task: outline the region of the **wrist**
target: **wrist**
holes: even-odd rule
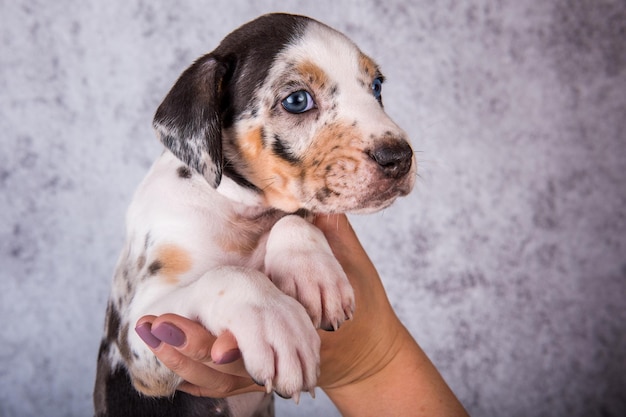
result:
[[[387,402],[383,399],[386,395],[385,383],[394,378],[396,369],[402,362],[403,351],[405,342],[403,337],[397,331],[393,333],[391,342],[388,338],[384,344],[379,340],[372,344],[374,348],[356,357],[348,355],[353,361],[347,366],[346,373],[329,385],[320,385],[324,391],[339,410],[343,416],[386,415],[385,411],[378,412],[379,410],[372,409],[372,404],[368,401],[361,402],[361,399],[374,397],[384,402],[378,402],[381,407]]]
[[[402,331],[398,335],[392,349],[384,358],[380,366],[370,367],[370,373],[350,383],[322,388],[344,417],[392,415],[404,416],[455,417],[468,416],[465,410],[429,359],[403,326]]]

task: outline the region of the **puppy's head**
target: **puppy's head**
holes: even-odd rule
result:
[[[315,212],[369,212],[383,208],[411,190],[416,176],[416,163],[405,133],[384,113],[381,92],[384,79],[377,65],[342,34],[318,22],[302,16],[273,14],[263,16],[241,27],[226,37],[217,49],[197,61],[182,74],[157,111],[154,125],[160,139],[178,158],[203,175],[212,186],[217,187],[225,174],[240,185],[256,191],[267,205],[289,212],[305,209]]]

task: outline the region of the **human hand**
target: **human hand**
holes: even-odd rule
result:
[[[400,336],[405,330],[392,309],[377,271],[358,239],[345,215],[319,215],[314,223],[324,234],[335,256],[343,268],[355,292],[356,308],[352,320],[345,322],[337,332],[319,332],[321,340],[321,369],[318,385],[325,390],[351,384],[363,380],[384,368],[402,346]]]
[[[255,391],[264,391],[265,389],[254,382],[246,372],[234,336],[228,331],[217,337],[208,332],[200,323],[174,314],[165,314],[158,317],[154,316],[144,316],[137,322],[136,331],[161,361],[165,365],[185,380],[177,389],[196,396],[219,398]]]
[[[321,371],[318,383],[344,416],[376,415],[468,416],[437,370],[396,316],[389,302],[378,274],[358,240],[345,215],[317,216],[315,223],[323,232],[355,291],[356,309],[352,320],[345,322],[337,332],[319,331],[321,339]],[[265,389],[254,383],[246,373],[233,336],[227,332],[216,338],[196,322],[174,315],[164,315],[157,318],[150,316],[140,319],[138,325],[151,326],[158,339],[153,341],[155,354],[162,362],[185,380],[179,389],[193,395],[215,397],[221,397]],[[171,331],[175,334],[173,345],[167,341]]]

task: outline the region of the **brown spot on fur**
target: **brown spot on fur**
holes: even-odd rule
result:
[[[277,212],[270,212],[261,217],[252,219],[242,216],[235,215],[229,219],[230,226],[224,228],[219,238],[219,244],[226,252],[234,252],[246,257],[252,254],[257,248],[262,237],[281,214]]]
[[[238,144],[243,157],[248,161],[252,160],[257,157],[261,152],[263,148],[263,140],[262,136],[263,128],[259,127],[248,132],[242,139]]]
[[[96,380],[93,394],[95,410],[101,413],[97,415],[105,415],[107,410],[107,393],[106,391],[108,379],[113,371],[111,364],[108,357],[110,347],[108,343],[103,340],[100,346],[97,365]]]
[[[106,341],[111,342],[117,339],[120,330],[121,322],[121,318],[119,313],[117,309],[110,300],[108,303],[106,317],[106,321],[105,325],[106,329]]]
[[[162,264],[160,260],[155,260],[149,265],[148,270],[149,275],[154,275],[158,273],[161,269],[162,268]]]
[[[239,143],[239,152],[246,164],[243,170],[247,179],[263,192],[269,205],[287,212],[293,212],[301,207],[294,193],[297,187],[293,182],[300,178],[301,167],[293,165],[283,158],[278,157],[272,149],[263,147],[262,142],[262,127],[257,127],[245,133]]]
[[[192,266],[192,260],[190,255],[187,251],[180,247],[172,244],[165,244],[160,246],[156,250],[156,259],[150,266],[151,270],[156,269],[156,272],[167,281],[171,283],[175,283],[178,282],[179,276],[190,270]]]
[[[137,269],[140,270],[142,269],[145,264],[146,260],[145,254],[144,256],[143,254],[138,257],[137,265]]]
[[[128,341],[128,337],[129,325],[125,324],[121,329],[120,333],[118,335],[118,340],[117,344],[121,355],[124,359],[127,364],[132,364],[133,359],[129,345]]]
[[[146,381],[139,377],[131,374],[132,383],[137,390],[142,393],[148,396],[159,397],[164,396],[168,396],[172,394],[174,388],[171,386],[171,382],[167,379],[164,381],[157,378],[152,378],[148,377]]]
[[[179,177],[184,179],[188,179],[192,177],[192,173],[190,169],[186,166],[182,166],[177,169],[177,173]]]
[[[378,66],[374,61],[365,54],[361,54],[359,57],[359,66],[364,73],[369,77],[373,77],[380,73]]]
[[[301,75],[303,79],[307,81],[311,87],[318,88],[323,88],[328,82],[328,77],[326,73],[318,66],[310,61],[304,61],[296,66],[296,71]]]

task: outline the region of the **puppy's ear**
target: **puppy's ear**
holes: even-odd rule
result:
[[[161,142],[177,157],[191,168],[202,174],[211,186],[217,187],[221,180],[223,163],[222,142],[222,84],[228,71],[227,66],[209,54],[199,59],[182,74],[160,105],[154,117],[153,125]]]

